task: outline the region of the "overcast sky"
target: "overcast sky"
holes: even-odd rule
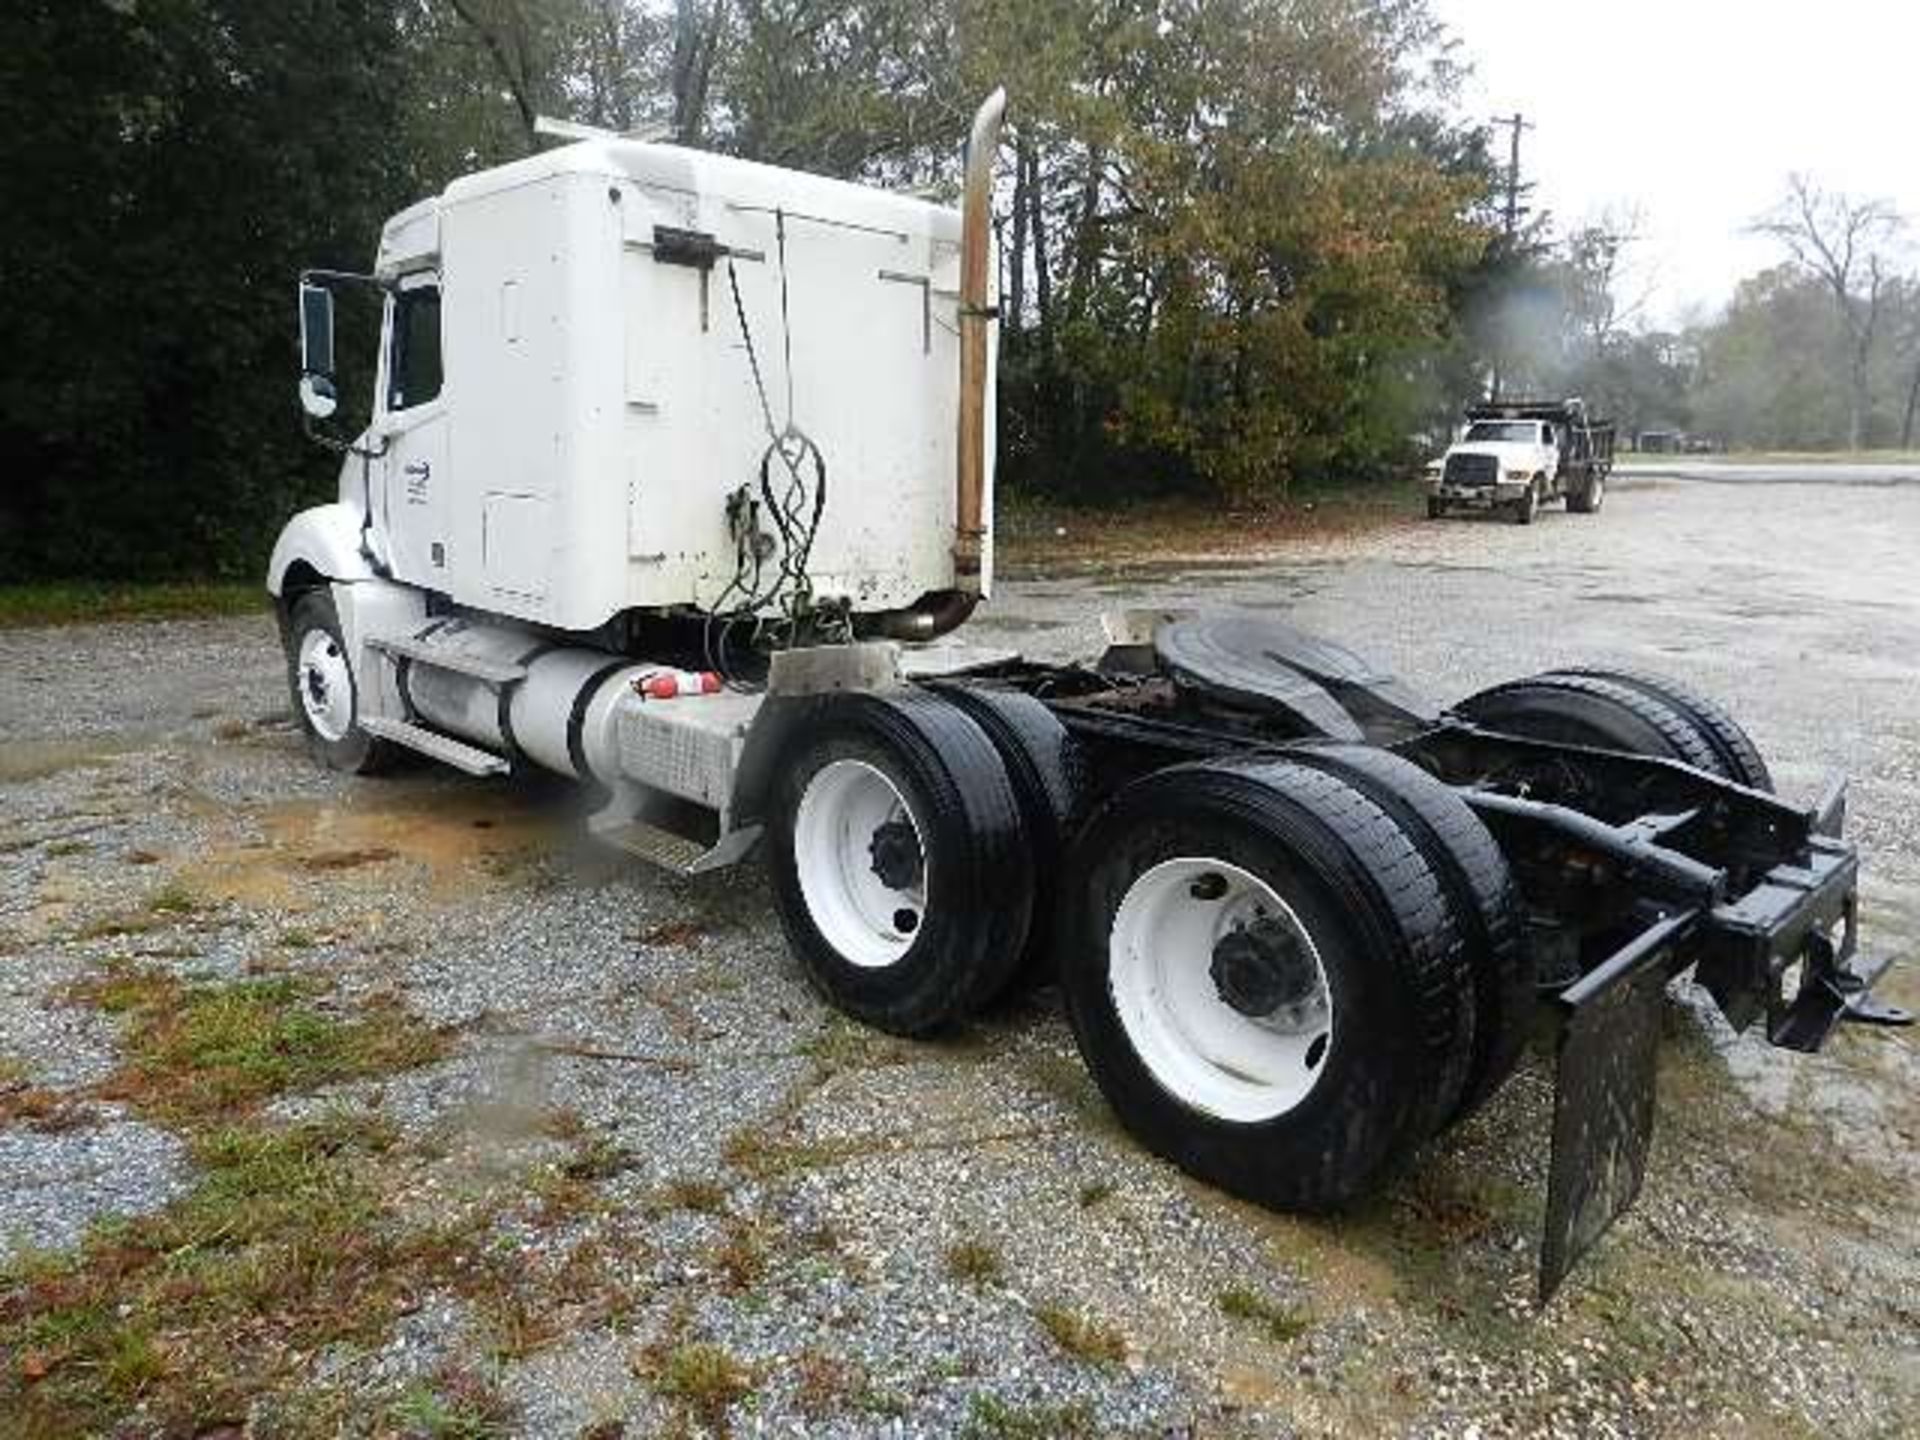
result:
[[[1537,184],[1531,202],[1552,212],[1560,232],[1611,207],[1641,206],[1645,230],[1632,289],[1650,293],[1649,321],[1672,325],[1692,306],[1719,307],[1740,279],[1778,258],[1778,246],[1742,231],[1781,195],[1788,171],[1804,170],[1828,187],[1890,199],[1920,227],[1920,0],[1822,0],[1816,4],[1768,0],[1550,0],[1432,0],[1475,72],[1461,96],[1465,113],[1476,118],[1522,111],[1537,127],[1522,136],[1522,171]]]

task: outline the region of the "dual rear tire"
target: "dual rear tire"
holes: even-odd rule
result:
[[[1295,1211],[1335,1208],[1380,1188],[1427,1140],[1492,1094],[1524,1049],[1533,983],[1512,881],[1491,836],[1451,790],[1411,764],[1365,746],[1324,745],[1269,758],[1204,762],[1161,770],[1127,786],[1096,815],[1076,844],[1068,875],[1062,982],[1079,1049],[1116,1114],[1141,1143],[1197,1177],[1262,1205]]]
[[[774,882],[789,940],[814,984],[840,1009],[894,1033],[919,1034],[976,1012],[1049,954],[1056,955],[1066,1008],[1082,1056],[1121,1123],[1145,1146],[1200,1179],[1265,1206],[1291,1210],[1334,1209],[1380,1188],[1434,1135],[1480,1107],[1514,1071],[1532,1029],[1536,980],[1520,897],[1497,842],[1454,790],[1395,754],[1362,745],[1330,744],[1168,767],[1126,784],[1074,833],[1082,786],[1071,742],[1038,701],[974,690],[837,699],[787,770],[774,805]],[[1772,785],[1752,740],[1717,706],[1674,682],[1630,671],[1563,670],[1483,691],[1457,710],[1489,729],[1670,757],[1758,789]]]
[[[1572,667],[1484,689],[1455,708],[1458,715],[1489,729],[1538,739],[1593,746],[1676,760],[1750,788],[1770,792],[1774,782],[1759,749],[1743,729],[1720,705],[1671,678],[1634,670],[1593,667]]]
[[[772,876],[777,907],[790,946],[816,990],[841,1011],[891,1033],[917,1036],[982,1011],[1023,976],[1042,973],[1051,950],[1051,886],[1081,785],[1078,755],[1064,730],[1039,701],[1013,693],[912,691],[839,697],[815,707],[804,721],[771,798]]]
[[[1307,746],[1285,757],[1212,761],[1159,770],[1124,787],[1068,843],[1083,787],[1072,743],[1038,701],[974,689],[839,698],[812,717],[773,798],[771,866],[779,910],[792,948],[815,987],[840,1010],[893,1033],[922,1034],[974,1013],[1054,956],[1081,1055],[1123,1124],[1147,1147],[1199,1178],[1264,1205],[1296,1210],[1335,1207],[1376,1189],[1430,1137],[1478,1105],[1508,1076],[1524,1045],[1533,987],[1513,884],[1491,835],[1450,789],[1408,762],[1361,745]]]

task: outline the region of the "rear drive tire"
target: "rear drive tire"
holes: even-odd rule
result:
[[[1488,729],[1533,738],[1598,747],[1677,760],[1711,774],[1738,780],[1697,720],[1667,699],[1605,675],[1560,671],[1499,685],[1468,698],[1455,708],[1457,714]]]
[[[1285,760],[1261,759],[1174,766],[1131,783],[1100,810],[1075,842],[1068,871],[1061,981],[1080,1052],[1123,1125],[1143,1144],[1198,1178],[1267,1206],[1311,1210],[1338,1206],[1378,1189],[1453,1112],[1462,1095],[1471,1056],[1473,1005],[1466,955],[1444,888],[1420,848],[1393,817],[1342,777]]]
[[[1500,846],[1482,821],[1451,787],[1417,765],[1386,750],[1366,746],[1329,744],[1303,747],[1291,754],[1303,763],[1341,776],[1379,805],[1416,843],[1445,889],[1456,927],[1467,947],[1475,1012],[1472,1047],[1461,1098],[1447,1122],[1450,1126],[1474,1112],[1511,1077],[1529,1042],[1537,995],[1535,966],[1526,933],[1521,897]]]
[[[368,774],[389,767],[398,755],[397,748],[368,734],[360,724],[359,683],[331,593],[323,587],[299,593],[287,609],[283,638],[292,711],[306,738],[310,752],[324,766],[347,773]]]
[[[1603,679],[1627,686],[1682,712],[1718,757],[1720,773],[1750,788],[1772,793],[1775,787],[1770,771],[1757,745],[1722,706],[1681,682],[1659,675],[1645,672],[1594,667],[1572,667],[1562,673]]]
[[[1003,989],[1022,957],[1032,912],[1033,875],[1018,805],[1005,766],[980,728],[942,697],[912,691],[898,694],[838,696],[817,706],[795,729],[791,759],[776,784],[769,816],[771,874],[777,906],[790,948],[823,998],[852,1017],[899,1035],[921,1034],[976,1012]]]
[[[1569,512],[1579,514],[1597,514],[1604,504],[1606,479],[1603,472],[1594,471],[1589,473],[1581,487],[1577,491],[1568,492],[1567,507]]]
[[[1013,981],[1014,987],[1046,985],[1057,978],[1055,910],[1058,902],[1057,882],[1067,843],[1080,817],[1086,786],[1086,764],[1078,744],[1046,705],[1023,692],[955,684],[938,691],[980,728],[1004,764],[1020,813],[1034,889],[1031,920],[1024,955]]]

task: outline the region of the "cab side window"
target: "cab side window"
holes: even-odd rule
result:
[[[437,287],[423,286],[402,292],[395,300],[387,408],[393,412],[415,407],[437,398],[442,388],[442,359],[440,321],[440,295]]]

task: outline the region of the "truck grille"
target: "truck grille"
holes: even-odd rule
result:
[[[1494,484],[1498,478],[1498,460],[1493,455],[1451,455],[1446,460],[1443,478],[1446,484],[1477,486]]]

